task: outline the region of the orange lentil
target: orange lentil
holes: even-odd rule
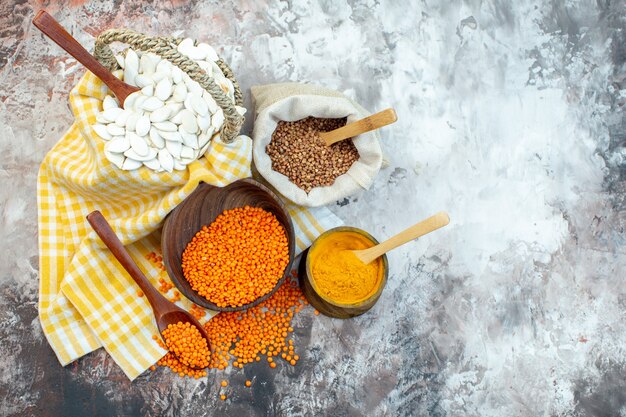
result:
[[[291,365],[294,366],[296,365],[297,361],[294,359],[293,358],[290,362]]]
[[[233,359],[233,367],[241,368],[246,364],[261,360],[261,355],[266,355],[271,367],[276,367],[273,357],[278,358],[280,353],[287,344],[292,348],[289,354],[293,355],[293,346],[294,342],[291,338],[288,343],[283,335],[285,330],[291,326],[292,319],[304,306],[304,298],[295,277],[289,277],[279,288],[276,293],[262,303],[245,311],[233,312],[221,312],[207,322],[204,326],[210,338],[213,349],[210,368],[226,369],[229,365],[229,359]]]
[[[227,398],[225,394],[221,394],[220,397],[220,399],[223,401],[227,399],[225,398]]]
[[[211,354],[209,347],[205,338],[203,338],[197,327],[189,323],[178,322],[177,324],[170,324],[162,333],[169,351],[177,356],[178,360],[183,364],[190,367],[205,368],[209,365]]]
[[[258,207],[247,206],[224,211],[209,225],[202,228],[192,239],[185,249],[182,256],[182,268],[185,277],[195,291],[218,306],[223,307],[245,305],[270,292],[282,276],[289,260],[288,242],[285,230],[273,214]]]
[[[153,366],[149,366],[151,367],[149,368],[151,371],[155,371],[156,370],[156,366],[155,365],[151,365]]]
[[[251,381],[250,380],[246,380],[245,382],[245,386],[248,387],[252,386],[251,385]]]
[[[272,362],[271,364],[270,362],[270,367],[273,368],[277,367],[276,366],[276,363]]]
[[[223,387],[227,387],[228,385],[228,381],[226,380],[222,380],[221,382],[221,386]]]
[[[139,297],[143,297],[144,295],[144,294],[141,290],[137,292],[137,296]]]
[[[316,316],[320,314],[320,313],[316,308],[314,311],[314,315],[316,315]]]

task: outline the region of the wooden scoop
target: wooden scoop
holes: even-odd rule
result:
[[[44,10],[40,10],[33,20],[33,24],[41,31],[88,69],[105,83],[118,99],[121,107],[128,96],[134,92],[139,91],[139,88],[125,83],[117,78],[106,68],[101,64],[85,49],[49,14]]]
[[[362,250],[354,250],[353,252],[363,263],[367,264],[373,261],[387,252],[412,240],[445,226],[450,222],[447,212],[440,212],[410,227],[381,243],[370,248]]]
[[[390,108],[377,113],[346,125],[340,128],[327,132],[319,132],[319,135],[326,144],[328,146],[345,139],[350,138],[393,123],[397,120],[397,116],[395,112],[392,108]]]
[[[160,334],[166,329],[169,324],[175,324],[179,322],[188,322],[199,330],[201,334],[207,341],[207,347],[211,348],[210,340],[203,326],[189,313],[168,300],[153,287],[126,250],[124,246],[102,214],[98,211],[94,211],[87,216],[87,220],[104,243],[110,250],[114,256],[140,287],[152,307]]]

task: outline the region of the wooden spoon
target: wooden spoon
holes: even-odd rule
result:
[[[327,146],[329,146],[335,143],[387,125],[393,123],[397,120],[397,116],[395,112],[392,108],[387,109],[346,125],[340,128],[327,132],[319,132],[319,136],[324,140]]]
[[[125,83],[117,78],[106,68],[101,64],[85,49],[49,14],[44,10],[40,10],[33,20],[33,24],[41,31],[72,56],[105,83],[118,99],[122,108],[126,97],[134,92],[139,91],[139,88]]]
[[[363,263],[368,264],[374,260],[387,252],[412,240],[445,226],[450,222],[447,212],[440,212],[410,227],[379,244],[367,249],[361,250],[354,250],[353,252]]]
[[[201,334],[207,341],[207,347],[211,348],[210,340],[203,326],[189,313],[168,300],[153,287],[126,250],[124,246],[102,214],[96,210],[91,213],[87,216],[87,220],[95,231],[119,262],[140,287],[152,307],[160,334],[166,329],[169,324],[175,324],[179,322],[188,323],[197,327]]]

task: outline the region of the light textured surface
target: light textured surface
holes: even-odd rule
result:
[[[626,134],[623,107],[626,95],[626,10],[623,2],[569,0],[558,2],[505,1],[429,2],[326,1],[316,2],[159,2],[158,6],[138,2],[86,2],[74,0],[47,7],[84,45],[93,46],[94,35],[107,28],[125,26],[151,33],[169,34],[176,29],[215,45],[232,67],[247,95],[250,85],[281,81],[309,81],[340,90],[373,112],[394,105],[400,120],[380,133],[390,166],[382,171],[371,190],[331,206],[346,222],[383,238],[443,208],[450,211],[451,226],[390,253],[391,279],[378,305],[367,315],[343,322],[305,312],[294,326],[302,359],[296,368],[258,366],[226,375],[231,389],[228,401],[219,401],[217,383],[226,376],[213,371],[205,381],[180,380],[162,371],[143,376],[131,384],[102,350],[61,369],[43,337],[37,317],[37,276],[35,180],[39,162],[72,122],[66,96],[84,69],[29,24],[41,2],[9,1],[0,2],[0,172],[1,252],[0,263],[0,415],[190,415],[587,416],[626,416]],[[245,378],[254,378],[253,388],[243,388]]]

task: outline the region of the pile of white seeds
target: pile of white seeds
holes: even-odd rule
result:
[[[208,148],[212,138],[218,135],[224,121],[224,113],[210,94],[176,66],[154,54],[128,49],[125,57],[119,55],[115,57],[123,70],[116,73],[127,83],[142,89],[127,97],[121,109],[115,96],[107,95],[103,102],[103,110],[97,114],[93,129],[105,142],[104,151],[106,158],[120,169],[131,170],[144,166],[156,171],[183,170],[190,163],[202,156]],[[234,103],[234,87],[231,81],[225,77],[216,62],[219,58],[211,46],[200,42],[196,47],[190,38],[182,41],[177,48],[180,53],[194,60],[222,89]],[[245,108],[236,106],[237,110],[242,116],[245,112]]]

